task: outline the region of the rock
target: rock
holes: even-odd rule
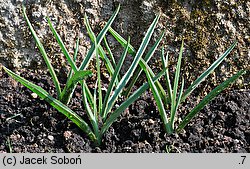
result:
[[[65,131],[64,134],[64,136],[66,140],[71,137],[72,133],[71,131]]]
[[[51,135],[48,135],[48,139],[51,141],[55,140],[53,139],[55,138]]]
[[[149,124],[154,124],[155,123],[154,120],[150,119],[149,120]]]
[[[39,96],[35,93],[33,93],[31,94],[32,98],[36,98],[35,99]]]

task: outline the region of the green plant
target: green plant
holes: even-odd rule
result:
[[[62,91],[58,80],[58,79],[52,66],[45,50],[36,33],[29,20],[26,13],[26,9],[23,4],[23,11],[24,17],[32,34],[41,53],[48,68],[57,91],[57,99],[61,101],[62,103],[67,104],[68,104],[71,98],[76,86],[79,81],[85,77],[81,72],[84,72],[87,68],[94,54],[95,50],[95,46],[92,45],[92,46],[86,56],[82,62],[80,67],[78,69],[75,63],[78,52],[79,42],[79,38],[77,39],[76,46],[74,53],[73,60],[69,53],[59,35],[53,26],[49,18],[47,16],[47,20],[50,28],[59,45],[69,64],[70,64],[71,70],[69,74],[67,82],[63,90]],[[120,6],[118,6],[117,10],[116,10],[100,33],[96,39],[98,45],[100,44],[106,33],[113,22],[118,13]],[[106,63],[108,70],[109,70],[111,75],[112,75],[114,69],[113,68],[106,56],[107,55],[102,55],[105,59]],[[89,71],[88,74],[90,74]],[[76,80],[71,80],[74,79]]]
[[[12,153],[13,151],[12,145],[11,144],[10,137],[7,137],[6,143],[9,150],[9,153]]]
[[[174,152],[175,149],[177,151],[175,152],[181,153],[181,152],[178,148],[173,145],[166,145],[165,148],[166,153],[170,153]]]
[[[139,64],[139,65],[136,69],[131,80],[128,85],[125,92],[124,91],[124,96],[127,97],[131,94],[131,90],[134,85],[141,74],[143,70],[142,67],[146,67],[145,66],[148,62],[152,56],[159,45],[164,35],[165,31],[163,31],[160,36],[153,45],[148,52],[144,57],[140,59]],[[109,31],[118,42],[124,47],[128,42],[111,27],[110,26]],[[169,101],[167,97],[167,95],[159,81],[156,81],[155,84],[160,92],[160,95],[163,101],[167,104]],[[128,49],[128,53],[135,57],[136,53],[135,49],[134,48],[131,44],[129,44]],[[155,76],[153,71],[150,69],[148,69],[151,76],[153,77]]]
[[[236,42],[231,45],[226,51],[226,52],[219,57],[214,63],[195,80],[187,89],[183,94],[184,86],[184,78],[182,77],[181,85],[180,90],[177,96],[180,76],[181,64],[183,48],[184,43],[182,40],[182,44],[180,50],[176,68],[174,81],[173,88],[172,87],[169,75],[168,64],[168,52],[165,58],[164,53],[164,48],[162,48],[161,56],[163,65],[163,69],[165,72],[165,77],[168,96],[169,103],[166,106],[162,100],[160,94],[161,91],[159,90],[153,81],[151,76],[147,67],[143,66],[142,67],[146,75],[155,100],[161,117],[163,122],[165,131],[169,134],[171,134],[176,131],[177,133],[181,131],[191,120],[191,119],[195,117],[200,110],[204,108],[205,105],[218,95],[221,91],[225,89],[245,72],[244,70],[239,71],[237,74],[228,79],[224,82],[211,91],[208,95],[204,97],[202,101],[187,114],[177,127],[174,126],[177,110],[178,112],[178,107],[182,101],[184,101],[199,84],[219,65],[232,50],[236,46]],[[164,108],[170,107],[170,114],[169,116]]]
[[[147,47],[160,16],[156,17],[149,28],[135,56],[131,66],[122,78],[118,80],[120,73],[121,67],[129,49],[129,40],[126,42],[124,51],[117,65],[111,55],[111,62],[106,55],[102,46],[101,47],[101,42],[117,14],[120,7],[118,8],[96,38],[88,22],[87,16],[85,16],[85,23],[91,39],[93,43],[87,55],[81,64],[79,68],[75,65],[76,56],[78,51],[79,39],[77,41],[73,60],[72,59],[58,34],[54,28],[49,18],[47,18],[49,26],[71,67],[68,79],[64,88],[63,91],[61,91],[59,82],[52,66],[42,44],[39,40],[25,12],[25,8],[23,5],[23,11],[26,22],[27,22],[32,34],[43,57],[51,75],[58,94],[57,98],[53,98],[48,92],[31,82],[21,77],[7,68],[3,66],[3,69],[13,78],[28,88],[63,114],[76,124],[81,129],[88,135],[90,139],[98,145],[101,144],[101,140],[103,135],[122,112],[138,98],[143,92],[149,88],[149,84],[145,83],[126,99],[122,102],[118,108],[114,109],[114,104],[118,102],[119,97],[124,90],[127,83],[129,82],[139,63],[152,72],[150,68],[142,58],[144,52]],[[89,120],[91,124],[89,124],[81,117],[70,109],[67,105],[78,82],[80,83],[82,88],[82,98]],[[93,56],[95,56],[97,75],[97,79],[94,91],[92,94],[86,83],[85,78],[91,75],[91,71],[85,70]],[[106,67],[110,74],[111,80],[104,98],[103,100],[102,84],[100,66],[101,60],[105,63]],[[154,76],[153,81],[157,81],[164,73],[162,70],[157,76]],[[159,45],[154,45],[151,50],[151,54],[149,58],[153,55],[155,48]],[[107,48],[108,48],[107,40],[105,44]],[[112,55],[111,50],[107,52]]]

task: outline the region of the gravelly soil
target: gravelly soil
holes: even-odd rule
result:
[[[103,144],[99,147],[95,147],[91,141],[84,135],[80,129],[44,101],[37,98],[26,88],[8,77],[6,73],[0,72],[0,136],[0,152],[10,152],[10,148],[14,152],[167,152],[167,150],[173,152],[250,152],[250,126],[249,122],[250,110],[250,91],[232,91],[226,90],[202,110],[198,116],[188,125],[182,133],[168,136],[164,133],[161,121],[153,101],[151,93],[148,92],[143,95],[128,109],[123,114],[112,126],[103,138]],[[25,70],[21,75],[48,90],[53,92],[53,88],[48,87],[53,85],[47,78],[46,72],[32,72]],[[80,90],[77,89],[73,99],[69,106],[82,116],[85,116],[82,110],[81,97]],[[197,101],[191,96],[180,108],[181,116],[192,108]]]

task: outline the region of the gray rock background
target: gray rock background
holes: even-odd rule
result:
[[[121,3],[121,9],[118,17],[113,26],[123,37],[131,36],[132,44],[138,48],[146,30],[152,21],[156,13],[161,13],[161,18],[152,41],[154,41],[162,30],[166,29],[166,33],[163,44],[171,55],[171,65],[175,63],[182,37],[185,37],[185,54],[183,63],[183,67],[187,81],[191,82],[230,46],[234,40],[238,41],[237,47],[216,71],[210,77],[210,81],[214,84],[219,83],[241,69],[245,69],[249,70],[250,56],[250,2],[247,0],[227,0],[229,1],[215,0],[196,1],[190,0],[131,0],[64,0],[60,1],[52,0],[26,0],[26,4],[28,16],[45,47],[51,60],[57,71],[68,68],[67,64],[48,26],[44,16],[49,16],[57,30],[60,34],[71,54],[73,53],[76,37],[81,36],[79,60],[82,60],[90,46],[90,41],[88,37],[83,23],[84,13],[87,13],[91,21],[91,25],[96,34],[100,31],[101,27],[110,17],[118,4]],[[14,69],[28,68],[37,69],[46,69],[42,58],[31,35],[22,15],[21,6],[23,0],[0,0],[0,63]],[[249,73],[236,82],[236,87],[242,89],[250,87],[249,82]],[[157,67],[160,63],[156,55],[152,61],[152,65]],[[120,51],[115,51],[115,57],[119,58]],[[117,49],[117,43],[114,43],[112,47]],[[126,63],[129,64],[129,58]]]

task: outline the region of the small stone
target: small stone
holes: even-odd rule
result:
[[[64,137],[67,139],[71,137],[72,133],[71,131],[65,131],[64,133]]]
[[[50,141],[53,141],[54,139],[55,138],[51,135],[49,135],[48,138]]]
[[[16,135],[17,139],[20,139],[22,137],[20,136],[22,135],[18,134]]]
[[[34,149],[35,148],[39,147],[38,146],[37,143],[33,144]]]
[[[31,94],[32,98],[36,98],[35,99],[39,96],[35,93],[33,93]]]
[[[240,141],[237,139],[236,138],[233,142],[235,143],[233,144],[238,144]]]
[[[149,122],[148,120],[149,124],[154,124],[155,123],[154,120],[150,119],[149,118]]]

